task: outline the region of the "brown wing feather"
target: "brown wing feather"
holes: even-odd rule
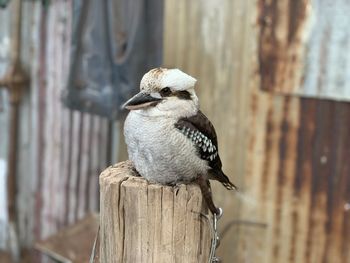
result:
[[[181,131],[187,136],[194,141],[194,143],[196,146],[199,154],[202,159],[206,160],[211,168],[208,172],[211,176],[210,175],[210,179],[219,180],[228,190],[237,189],[237,187],[229,181],[229,178],[223,173],[222,169],[222,163],[220,157],[218,153],[218,145],[216,132],[214,127],[207,117],[199,110],[196,114],[190,117],[182,118],[175,124],[175,127]]]

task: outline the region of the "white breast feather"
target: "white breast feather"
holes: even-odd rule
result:
[[[166,184],[192,180],[199,175],[205,175],[209,168],[206,161],[202,160],[198,155],[197,151],[192,141],[185,136],[178,130],[174,128],[175,120],[171,118],[153,117],[145,116],[136,111],[131,111],[125,122],[124,130],[125,138],[128,148],[129,157],[133,162],[138,172],[149,181]]]

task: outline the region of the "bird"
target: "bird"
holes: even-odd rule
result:
[[[122,108],[130,110],[124,122],[124,135],[129,158],[134,165],[137,172],[151,183],[158,183],[164,185],[173,185],[186,184],[194,182],[199,185],[203,197],[210,211],[216,215],[220,214],[220,209],[215,206],[209,180],[218,180],[227,190],[237,190],[236,186],[232,183],[222,170],[222,164],[219,154],[217,135],[214,126],[199,108],[199,100],[194,89],[197,80],[179,69],[155,68],[146,73],[142,78],[140,84],[140,92],[135,95],[125,102]]]

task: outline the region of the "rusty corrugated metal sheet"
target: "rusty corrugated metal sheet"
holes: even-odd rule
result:
[[[303,36],[308,15],[307,8],[311,0],[298,0],[294,1],[284,0],[274,0],[270,1],[264,0],[258,0],[258,7],[259,43],[258,47],[261,81],[261,85],[262,89],[266,90],[282,92],[293,92],[300,84],[301,70],[303,50]]]
[[[259,55],[261,79],[261,89],[306,97],[323,98],[346,101],[350,101],[350,66],[350,40],[349,18],[350,6],[349,1],[345,0],[334,1],[330,0],[323,1],[319,0],[276,0],[270,1],[258,0],[259,46]]]
[[[18,166],[19,186],[18,200],[20,239],[21,243],[24,247],[30,247],[35,240],[49,236],[65,226],[78,220],[91,211],[98,211],[98,173],[107,166],[109,143],[109,122],[101,118],[66,109],[61,102],[61,93],[67,81],[69,68],[72,9],[72,1],[51,1],[47,8],[38,1],[30,2],[26,1],[23,4],[23,48],[23,60],[26,68],[31,76],[31,85],[23,100],[21,107],[21,123]],[[6,151],[5,136],[7,127],[1,127],[0,142],[0,159]],[[6,103],[0,113],[0,122],[5,125],[8,117],[8,107]],[[9,16],[9,10],[0,11],[0,17],[6,21],[0,26],[5,26]],[[6,248],[6,236],[0,233],[0,248]],[[6,222],[1,222],[0,230],[5,229]],[[1,96],[2,102],[6,96]],[[5,31],[4,37],[8,36]]]
[[[232,182],[240,186],[243,191],[247,137],[246,122],[248,110],[251,78],[253,73],[251,50],[255,40],[255,35],[247,30],[253,24],[253,17],[247,14],[254,13],[253,1],[231,0],[224,0],[219,3],[215,0],[167,0],[165,5],[164,48],[164,65],[168,67],[177,67],[194,76],[197,80],[196,91],[199,96],[201,108],[211,120],[215,127],[218,135],[219,147],[225,173],[229,175]],[[240,212],[241,200],[236,196],[228,191],[223,190],[221,186],[213,183],[213,191],[216,204],[224,209],[224,215],[220,222],[221,229],[241,219]],[[237,223],[232,226],[223,239],[219,248],[218,254],[224,262],[245,262],[243,261],[235,261],[239,253],[237,241],[240,235],[237,230]]]
[[[36,120],[36,132],[32,133],[36,136],[37,150],[37,169],[38,173],[35,203],[36,207],[36,218],[34,222],[35,238],[45,238],[63,227],[76,221],[91,211],[98,211],[98,173],[108,165],[108,154],[109,122],[105,119],[65,108],[60,99],[68,77],[70,58],[72,12],[72,1],[54,1],[45,9],[41,9],[38,15],[38,22],[35,26],[41,25],[38,31],[40,37],[38,42],[34,42],[33,45],[38,45],[39,50],[35,59],[39,59],[37,75],[33,76],[39,85],[33,85],[33,91],[37,96],[38,103],[37,110],[33,113]]]
[[[242,217],[254,221],[264,223],[268,226],[264,229],[253,229],[249,227],[241,226],[239,230],[238,254],[236,258],[239,262],[263,262],[268,263],[291,262],[318,262],[341,263],[350,261],[350,245],[349,234],[350,212],[349,208],[350,200],[350,165],[349,161],[350,151],[350,104],[326,100],[308,99],[303,99],[287,96],[276,96],[252,92],[252,98],[253,104],[250,121],[250,126],[252,130],[249,135],[249,144],[245,178],[245,195],[254,204],[243,203],[240,212]]]
[[[7,160],[8,131],[7,133],[8,121],[7,114],[9,106],[6,102],[8,98],[7,90],[0,88],[0,152],[0,182],[1,186],[0,193],[0,249],[5,247],[6,245],[7,230],[6,226],[7,218],[7,205],[5,201],[6,199],[6,185],[7,165],[6,158]],[[9,24],[9,13],[0,8],[0,16],[4,18],[0,26],[0,80],[5,73],[9,59],[10,50],[9,37],[8,37],[10,29]]]
[[[224,215],[219,224],[222,228],[236,220],[221,241],[218,253],[224,262],[295,263],[341,263],[350,262],[350,174],[349,170],[350,108],[348,103],[287,96],[270,92],[263,92],[258,88],[262,85],[273,90],[283,84],[296,84],[299,77],[294,73],[304,56],[300,47],[309,7],[307,1],[260,1],[259,18],[263,10],[272,16],[279,10],[288,10],[288,16],[280,16],[277,21],[266,20],[259,23],[276,23],[277,32],[269,32],[270,28],[266,28],[263,36],[258,34],[259,29],[253,23],[257,9],[254,1],[237,0],[223,1],[218,5],[216,0],[167,0],[165,14],[165,65],[180,68],[195,76],[198,80],[197,88],[202,108],[214,123],[218,133],[220,153],[225,171],[241,188],[240,194],[233,196],[217,188],[213,189],[216,202],[224,208]],[[284,41],[281,45],[261,46],[261,37],[265,37],[264,41],[271,41],[271,34]],[[236,223],[245,221],[265,224],[266,228],[252,224]],[[259,59],[265,61],[265,67],[258,70]]]
[[[307,262],[350,262],[350,240],[349,235],[350,211],[346,208],[350,201],[350,104],[316,100],[302,99],[300,106],[300,127],[299,131],[297,169],[294,187],[295,198],[300,198],[305,190],[309,195],[309,214],[305,231],[307,235],[305,257]],[[296,225],[302,219],[303,214],[294,213],[293,218]],[[305,171],[305,167],[311,168]]]

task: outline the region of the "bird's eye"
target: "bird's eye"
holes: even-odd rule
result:
[[[164,87],[166,88],[161,89],[160,94],[162,97],[165,97],[170,95],[171,93],[171,89],[168,87]]]

